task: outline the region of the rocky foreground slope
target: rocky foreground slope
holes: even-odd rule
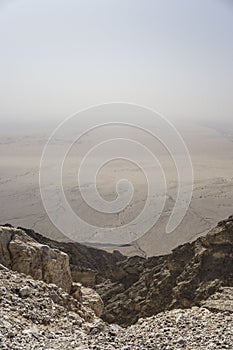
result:
[[[113,254],[71,243],[61,243],[49,240],[31,230],[13,228],[8,225],[0,228],[0,349],[44,349],[50,350],[63,349],[97,350],[108,349],[138,350],[143,349],[175,350],[184,349],[233,349],[233,217],[223,221],[206,236],[177,248],[169,255],[149,258],[133,257],[128,259],[117,252]]]
[[[98,319],[90,309],[71,297],[60,288],[53,284],[47,284],[41,281],[36,281],[28,276],[11,271],[0,265],[0,350],[7,350],[112,350],[116,349],[127,350],[209,350],[218,350],[227,349],[232,350],[233,338],[233,288],[228,288],[221,290],[209,300],[206,301],[207,305],[203,307],[195,307],[185,310],[177,309],[160,313],[150,318],[141,319],[134,325],[126,329],[116,325],[109,325]],[[219,310],[217,305],[222,305]]]

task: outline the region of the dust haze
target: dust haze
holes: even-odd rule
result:
[[[179,244],[195,239],[198,235],[203,235],[221,219],[231,214],[233,197],[233,124],[229,121],[206,121],[175,122],[174,123],[184,139],[190,152],[194,171],[194,189],[191,204],[182,222],[172,234],[165,234],[165,228],[176,199],[178,182],[176,169],[170,156],[163,147],[143,134],[141,141],[152,149],[162,164],[168,184],[165,209],[156,225],[141,238],[124,247],[116,247],[129,256],[134,254],[149,255],[166,253]],[[68,240],[51,222],[42,204],[39,186],[39,168],[42,152],[48,137],[48,131],[37,128],[26,133],[21,130],[2,131],[0,148],[1,154],[1,176],[0,183],[1,199],[0,222],[25,227],[29,227],[51,238],[62,240]],[[93,144],[98,143],[102,135],[96,132],[91,135],[86,135],[71,151],[65,162],[63,172],[63,184],[67,198],[74,211],[86,221],[101,227],[112,227],[130,222],[142,209],[145,203],[147,192],[147,184],[143,173],[133,164],[124,160],[114,160],[101,169],[97,177],[96,185],[101,196],[107,200],[113,200],[116,196],[116,182],[122,178],[130,180],[134,187],[134,197],[129,207],[119,214],[107,215],[103,213],[97,213],[87,206],[79,191],[77,177],[80,161]],[[130,138],[130,131],[121,129],[120,132],[122,136],[126,135]],[[117,248],[110,244],[104,248],[110,250]],[[153,165],[148,165],[148,171],[153,171]],[[97,159],[88,159],[93,162]],[[92,184],[87,183],[90,189]],[[94,241],[88,243],[95,245]]]
[[[39,166],[44,147],[54,129],[70,115],[91,106],[114,102],[124,102],[148,107],[160,112],[178,129],[190,152],[194,173],[194,189],[191,203],[184,219],[172,234],[165,234],[165,228],[174,206],[179,186],[179,180],[175,164],[165,148],[147,135],[137,135],[141,143],[146,145],[161,163],[167,182],[167,190],[165,194],[158,188],[158,200],[162,194],[166,196],[165,207],[157,224],[139,239],[135,237],[129,245],[121,246],[108,244],[103,247],[108,250],[118,249],[129,255],[150,255],[167,253],[176,246],[204,234],[220,220],[232,214],[233,190],[233,68],[233,8],[230,1],[196,1],[170,0],[146,1],[70,0],[68,7],[65,0],[26,0],[12,1],[0,1],[0,98],[1,102],[0,111],[0,223],[31,228],[51,238],[62,240],[69,240],[51,222],[42,203],[39,185]],[[123,129],[110,131],[106,129],[87,134],[72,147],[64,163],[63,178],[64,193],[73,211],[83,219],[99,227],[119,227],[132,221],[144,207],[148,190],[145,175],[135,164],[122,159],[114,160],[101,168],[96,178],[97,191],[105,200],[112,201],[117,197],[116,184],[120,179],[126,179],[133,185],[134,195],[129,205],[122,211],[116,214],[97,213],[86,204],[81,195],[77,177],[79,165],[87,152],[106,135],[113,138],[117,135],[131,138],[131,130]],[[54,146],[58,154],[68,140],[57,139]],[[157,179],[157,174],[152,164],[146,164],[146,171]],[[93,183],[88,182],[83,185],[88,193],[92,193]],[[94,164],[101,159],[90,157],[89,162]],[[56,215],[60,203],[52,208]],[[87,244],[96,245],[94,237]]]

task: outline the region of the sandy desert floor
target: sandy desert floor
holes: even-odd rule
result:
[[[194,172],[194,189],[191,203],[184,219],[174,232],[166,235],[165,228],[174,205],[177,191],[177,176],[174,165],[168,155],[163,150],[156,146],[156,154],[160,156],[161,163],[164,168],[168,184],[165,207],[159,220],[154,227],[141,237],[124,246],[116,245],[103,247],[108,250],[118,249],[122,252],[129,255],[150,255],[166,253],[179,244],[192,240],[206,232],[220,220],[225,218],[233,213],[233,128],[220,128],[216,125],[183,125],[179,129],[190,151]],[[16,133],[1,133],[0,138],[1,169],[0,180],[0,223],[10,223],[17,226],[29,227],[51,238],[62,240],[68,239],[52,224],[42,204],[39,186],[39,166],[41,155],[48,136],[37,133],[27,135]],[[67,198],[74,211],[84,219],[95,225],[112,227],[121,225],[131,221],[143,208],[147,194],[145,179],[141,171],[133,165],[124,161],[114,161],[101,171],[97,181],[99,193],[107,200],[112,200],[116,197],[115,186],[117,179],[124,178],[128,179],[133,183],[135,191],[133,201],[127,209],[118,215],[97,214],[84,203],[77,184],[76,171],[88,144],[93,143],[99,138],[93,141],[87,138],[77,148],[67,161],[64,167],[64,187]],[[148,163],[146,171],[153,172],[153,166]],[[93,185],[87,182],[86,186],[89,193]],[[151,146],[151,140],[146,140]],[[91,243],[95,245],[94,238]]]

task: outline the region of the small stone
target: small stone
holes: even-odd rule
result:
[[[179,337],[177,341],[177,343],[181,345],[185,345],[186,343],[186,342],[183,337]]]
[[[27,286],[24,287],[19,290],[19,293],[22,298],[23,297],[27,297],[31,295],[33,291],[31,287]]]

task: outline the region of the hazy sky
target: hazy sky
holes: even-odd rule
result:
[[[124,101],[133,102],[155,108],[168,117],[179,116],[189,118],[232,118],[233,110],[233,4],[230,0],[97,0],[0,0],[0,119],[7,118],[11,121],[39,120],[37,118],[60,120],[81,108],[95,104],[111,101]]]

